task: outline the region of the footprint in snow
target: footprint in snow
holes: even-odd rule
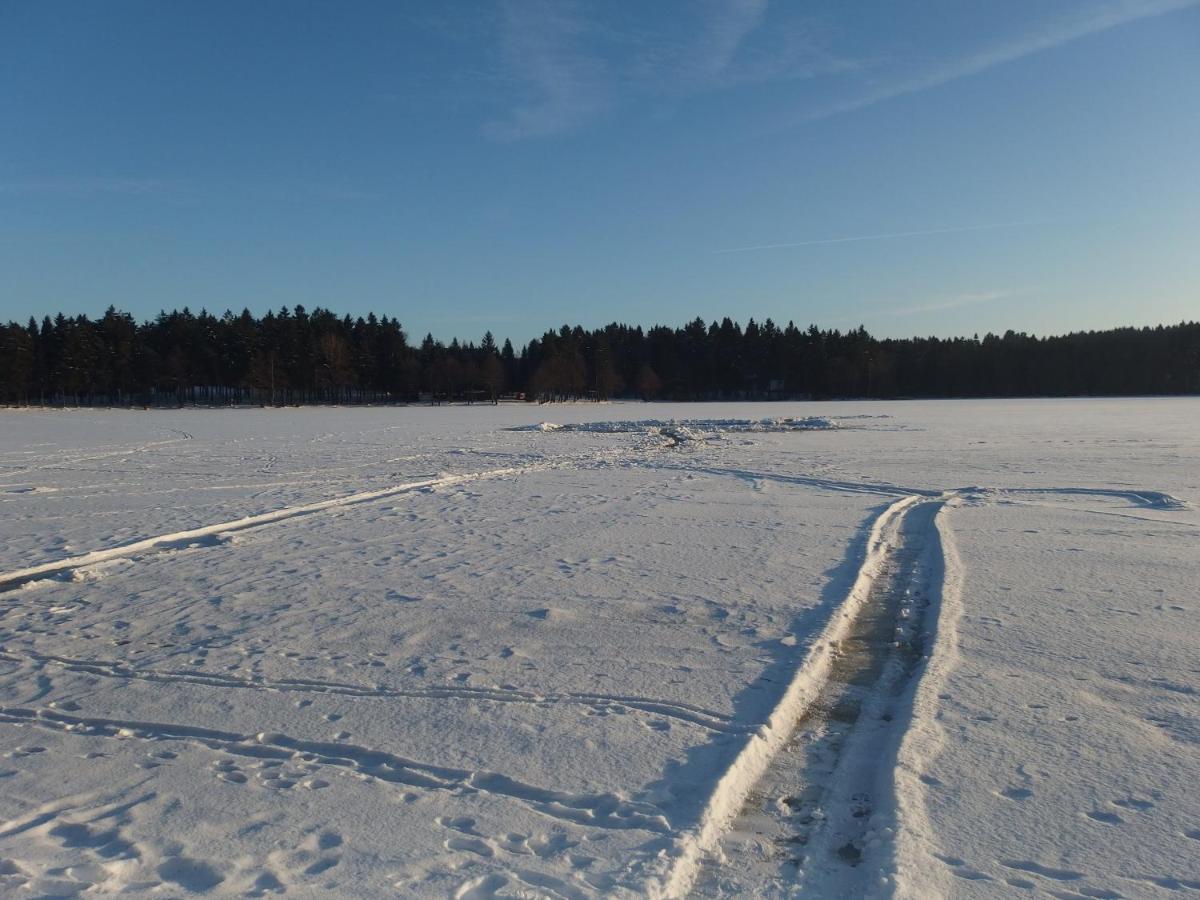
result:
[[[1136,798],[1129,797],[1112,801],[1114,805],[1127,809],[1144,812],[1154,808],[1155,804],[1151,801],[1138,799]]]
[[[529,855],[533,852],[527,847],[528,836],[520,833],[513,832],[505,835],[498,843],[500,848],[510,853]]]
[[[486,858],[494,857],[494,851],[490,845],[482,839],[467,837],[451,837],[444,842],[444,846],[449,850],[470,852]]]
[[[1019,787],[1009,787],[999,792],[1001,797],[1016,801],[1023,801],[1030,798],[1034,795],[1033,791],[1027,788]]]
[[[340,857],[334,856],[318,860],[304,869],[304,874],[311,877],[321,874],[336,866],[340,863]]]
[[[498,895],[499,891],[509,883],[509,879],[499,874],[487,874],[467,881],[453,894],[455,900],[487,900]]]
[[[1072,870],[1059,869],[1043,865],[1034,861],[1026,860],[1000,860],[999,863],[1006,868],[1022,871],[1058,881],[1071,881],[1083,878],[1083,874]]]
[[[265,870],[257,876],[247,892],[247,896],[260,897],[273,893],[278,894],[286,893],[286,887],[275,874]]]
[[[552,832],[532,838],[528,843],[529,848],[539,857],[548,858],[559,854],[576,846],[578,842],[568,839],[563,832]]]
[[[434,820],[440,826],[461,832],[465,834],[474,835],[478,836],[480,834],[476,829],[476,819],[466,816],[454,817],[440,816]]]
[[[157,874],[166,881],[176,884],[190,892],[201,893],[211,890],[224,881],[224,877],[212,866],[205,862],[181,856],[176,856],[167,859],[157,867]]]

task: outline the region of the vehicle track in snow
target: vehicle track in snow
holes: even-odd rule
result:
[[[64,576],[78,569],[119,558],[135,557],[151,552],[222,543],[226,535],[317,513],[385,499],[405,493],[486,478],[516,474],[529,469],[505,468],[482,473],[442,476],[409,482],[374,491],[362,492],[312,503],[282,508],[268,512],[156,536],[117,546],[0,574],[0,592],[9,591],[33,581]]]
[[[865,864],[889,845],[895,826],[890,796],[896,749],[908,719],[909,690],[927,645],[929,611],[936,606],[942,571],[941,549],[934,522],[947,497],[913,504],[885,528],[886,554],[867,597],[838,646],[837,653],[821,690],[747,799],[717,851],[706,858],[693,893],[697,896],[787,896],[802,888],[820,897],[831,890],[865,894],[878,885],[878,867]]]
[[[667,865],[647,881],[647,894],[658,897],[703,896],[791,896],[801,889],[815,896],[867,894],[880,887],[896,828],[893,777],[897,750],[911,715],[912,691],[934,639],[946,563],[937,518],[946,503],[1029,502],[1047,496],[1125,500],[1135,507],[1164,511],[1187,508],[1182,501],[1161,491],[1128,488],[1026,487],[1005,489],[970,487],[942,492],[910,489],[874,519],[854,584],[822,634],[813,643],[771,717],[718,780],[699,823],[678,837]],[[906,489],[801,476],[773,476],[778,480],[831,490],[895,495]],[[708,473],[750,479],[766,477],[736,469],[707,469]]]
[[[875,586],[886,577],[900,528],[913,508],[934,503],[919,495],[907,495],[889,504],[871,523],[856,574],[844,600],[833,611],[829,622],[810,644],[796,672],[767,721],[748,741],[725,772],[719,777],[697,824],[678,835],[663,867],[649,877],[645,892],[652,897],[682,897],[691,893],[705,870],[707,859],[721,851],[721,845],[744,810],[757,785],[769,774],[784,752],[799,723],[816,711],[828,685],[837,679],[846,659],[843,644],[852,638],[872,600],[879,592]]]

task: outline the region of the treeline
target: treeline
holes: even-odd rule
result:
[[[595,330],[564,326],[516,350],[508,339],[499,346],[489,331],[479,343],[425,339],[414,346],[395,317],[339,317],[330,310],[295,307],[263,315],[173,311],[141,323],[111,307],[98,321],[82,316],[12,322],[0,329],[0,403],[22,405],[122,405],[473,402],[518,395],[531,400],[631,397],[689,400],[861,397],[1077,396],[1200,393],[1200,323],[1084,332],[1041,338],[1021,333],[965,338],[875,339],[862,328],[845,331],[750,321],[743,327],[729,319],[707,324],[699,318],[682,327],[609,325]]]

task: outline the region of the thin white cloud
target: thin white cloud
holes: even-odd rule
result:
[[[27,178],[0,183],[0,193],[58,194],[65,195],[117,194],[155,194],[178,190],[180,186],[179,182],[163,179],[141,178],[67,177],[50,178]]]
[[[1015,39],[994,45],[911,77],[881,86],[865,94],[820,108],[803,116],[801,121],[812,121],[871,106],[887,100],[928,90],[1035,54],[1053,49],[1079,39],[1143,19],[1159,16],[1200,5],[1200,0],[1113,0],[1043,22],[1038,28]]]
[[[725,2],[710,0],[705,6],[702,34],[689,54],[689,72],[684,73],[687,79],[716,79],[729,69],[747,37],[761,25],[766,14],[768,6],[767,0],[733,0]]]
[[[864,61],[840,57],[828,48],[829,30],[813,19],[800,17],[786,7],[768,22],[768,0],[740,0],[732,3],[713,2],[702,8],[700,37],[679,50],[676,58],[661,70],[669,89],[686,92],[726,89],[857,71],[869,65]]]
[[[882,68],[881,60],[848,58],[830,50],[831,27],[770,0],[710,0],[690,6],[690,25],[674,18],[669,33],[624,28],[599,19],[597,8],[584,9],[574,0],[500,0],[498,17],[488,22],[499,42],[499,68],[474,74],[501,87],[510,95],[507,110],[484,123],[483,135],[497,141],[513,141],[561,134],[579,128],[605,112],[640,96],[683,95]],[[768,130],[822,119],[927,90],[1123,25],[1200,5],[1200,0],[1099,0],[1050,15],[1021,35],[866,89],[864,93],[815,107]]]
[[[578,46],[587,25],[571,6],[539,0],[504,0],[500,29],[501,54],[504,64],[521,87],[525,97],[506,115],[485,123],[483,130],[486,137],[500,142],[547,136],[567,131],[599,113],[610,104],[605,66]]]
[[[1020,227],[1041,224],[1036,222],[1027,221],[1021,222],[990,223],[955,227],[930,229],[817,239],[721,249],[712,251],[716,254],[728,254],[835,244],[896,239],[901,238],[959,233]]]
[[[677,96],[859,70],[864,64],[836,56],[828,49],[825,29],[785,8],[769,20],[770,0],[708,0],[689,5],[687,21],[672,16],[667,32],[614,24],[611,6],[607,20],[569,0],[501,0],[495,31],[499,46],[499,66],[494,70],[473,73],[509,94],[509,108],[483,125],[484,137],[505,142],[555,135],[576,129],[612,108],[644,96]]]

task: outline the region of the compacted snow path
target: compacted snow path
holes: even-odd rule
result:
[[[906,694],[927,640],[925,613],[936,601],[941,569],[941,548],[932,522],[946,500],[938,499],[909,504],[881,530],[881,552],[863,603],[845,613],[852,617],[836,647],[836,655],[815,699],[804,709],[784,744],[748,797],[717,850],[706,861],[694,894],[698,896],[787,896],[808,888],[815,895],[865,895],[877,888],[880,852],[889,846],[896,826],[890,795],[892,758],[908,715]]]
[[[694,847],[682,854],[665,886],[652,885],[650,893],[671,896],[790,896],[806,892],[816,896],[868,896],[890,894],[895,888],[895,841],[901,824],[893,777],[900,745],[911,720],[916,681],[940,631],[953,632],[962,592],[961,563],[942,513],[945,507],[992,502],[1003,496],[1080,497],[1123,500],[1148,509],[1184,510],[1187,504],[1164,491],[1118,488],[1018,487],[1001,490],[972,487],[948,491],[935,498],[911,494],[888,507],[872,525],[856,583],[823,639],[806,658],[796,680],[819,689],[787,707],[790,716],[784,738],[767,733],[763,742],[770,760],[758,761],[756,779],[748,786],[739,776],[740,758],[723,778],[709,807],[709,834],[698,834]],[[1055,880],[1074,880],[1079,874],[1033,864],[1008,866]],[[988,877],[967,867],[954,873],[966,880],[988,881]],[[1200,888],[1200,883],[1168,877],[1157,882]],[[949,594],[947,618],[937,625],[943,593]],[[833,648],[832,665],[821,665],[820,649]],[[1032,881],[1009,878],[1009,886],[1033,887]],[[736,816],[730,815],[735,790],[742,803]],[[1117,817],[1094,812],[1093,821],[1115,821]],[[1096,888],[1085,896],[1122,896]]]
[[[869,618],[873,598],[879,595],[878,585],[886,575],[890,560],[894,557],[901,525],[919,503],[917,496],[907,496],[890,504],[869,526],[863,554],[847,596],[837,608],[825,629],[816,637],[767,722],[756,733],[718,781],[697,828],[681,837],[674,862],[661,881],[650,883],[648,894],[676,897],[687,894],[701,874],[705,855],[714,852],[761,779],[769,775],[798,725],[829,692],[828,685],[846,673],[847,647],[863,641],[855,640],[865,618]],[[850,668],[857,668],[859,661],[849,663]],[[732,867],[737,870],[739,860],[733,860]]]

